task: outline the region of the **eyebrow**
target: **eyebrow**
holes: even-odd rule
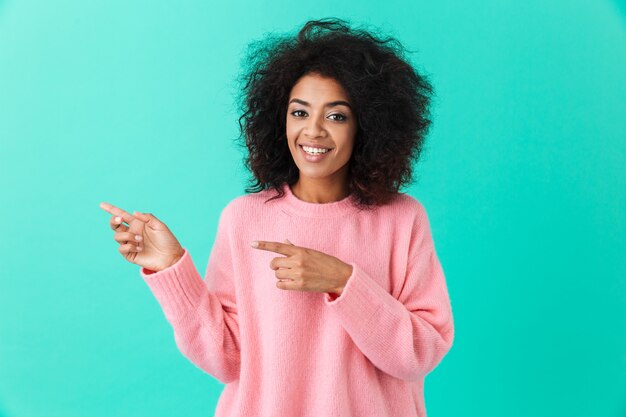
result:
[[[352,109],[351,105],[347,102],[343,100],[339,100],[335,101],[329,102],[324,105],[324,107],[333,107],[339,105],[343,105],[348,107]],[[306,101],[295,98],[291,100],[290,100],[289,104],[293,102],[298,103],[299,103],[306,106],[310,106],[310,103],[306,102]]]

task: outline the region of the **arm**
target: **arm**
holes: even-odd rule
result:
[[[454,335],[454,329],[452,312],[444,274],[433,245],[427,218],[423,212],[420,231],[416,232],[411,251],[416,251],[409,260],[406,274],[398,300],[373,280],[357,263],[350,262],[353,268],[352,273],[339,298],[324,294],[324,301],[362,352],[377,368],[394,377],[409,381],[418,381],[435,368],[452,346]]]
[[[183,256],[174,264],[163,270],[156,272],[141,268],[140,273],[159,303],[168,321],[172,326],[176,343],[181,353],[197,366],[223,383],[231,382],[239,377],[240,361],[240,338],[231,259],[230,244],[227,228],[228,222],[225,209],[220,217],[215,243],[209,258],[204,282],[195,267],[189,252],[185,249]]]

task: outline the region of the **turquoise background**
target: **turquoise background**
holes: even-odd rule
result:
[[[233,198],[244,193],[247,177],[237,145],[236,79],[246,44],[270,32],[296,31],[307,19],[334,16],[376,28],[397,37],[412,52],[411,61],[430,76],[437,94],[433,104],[434,122],[414,185],[404,190],[420,200],[427,209],[438,253],[446,274],[457,332],[452,350],[425,381],[428,417],[445,416],[603,416],[626,416],[626,156],[626,2],[610,1],[367,1],[353,2],[231,1],[217,5],[204,1],[0,1],[0,272],[0,415],[12,417],[212,416],[223,385],[179,354],[168,322],[139,274],[139,267],[122,259],[100,203],[104,200],[128,210],[151,212],[169,225],[203,274],[214,240],[219,212]]]

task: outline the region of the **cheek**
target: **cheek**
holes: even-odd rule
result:
[[[287,138],[291,140],[297,138],[298,133],[298,129],[297,126],[292,123],[287,122],[285,131]]]
[[[352,129],[343,130],[338,138],[341,140],[337,142],[343,153],[344,152],[351,153],[354,147],[355,139],[355,135]]]

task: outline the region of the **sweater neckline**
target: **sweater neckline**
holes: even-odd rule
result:
[[[357,209],[355,197],[351,194],[337,201],[326,203],[314,203],[305,201],[300,199],[293,193],[289,184],[284,183],[282,187],[285,194],[284,199],[285,206],[291,214],[298,216],[314,218],[318,218],[339,217],[353,212]]]

